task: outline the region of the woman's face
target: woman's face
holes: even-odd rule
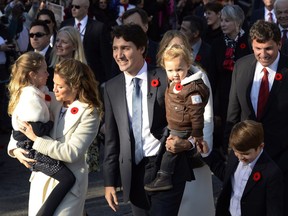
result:
[[[207,25],[210,26],[211,26],[215,24],[219,21],[219,14],[216,13],[216,12],[209,10],[206,11],[206,15]]]
[[[240,30],[238,26],[237,28],[236,22],[228,18],[224,15],[221,15],[221,28],[223,33],[229,36],[237,35],[238,34]],[[231,36],[230,38],[232,39]]]
[[[64,32],[59,32],[57,35],[56,41],[55,46],[56,44],[56,55],[63,59],[71,58],[73,57],[73,53],[75,49],[75,48],[72,42],[69,38],[67,34]]]
[[[67,105],[71,104],[76,98],[77,90],[73,89],[72,89],[67,85],[65,81],[62,77],[55,73],[54,76],[53,83],[54,81],[54,86],[53,91],[55,94],[56,100],[62,102]]]
[[[38,88],[39,88],[46,85],[46,84],[49,74],[47,71],[47,65],[45,60],[43,60],[41,64],[41,66],[37,72],[31,72],[30,74],[31,84],[32,84]]]
[[[43,21],[48,25],[50,32],[51,36],[53,34],[54,24],[48,15],[43,15],[45,14],[41,15],[40,15],[38,19],[38,20],[42,20]]]

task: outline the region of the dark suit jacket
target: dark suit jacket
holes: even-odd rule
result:
[[[49,74],[48,81],[47,79],[47,84],[46,84],[49,90],[52,91],[53,91],[54,84],[53,80],[54,74],[54,68],[52,67],[50,67],[51,59],[50,57],[52,49],[53,49],[50,45],[49,47],[45,54],[45,60],[47,64],[47,70]]]
[[[251,26],[258,20],[265,20],[265,10],[263,6],[262,8],[260,8],[254,11],[251,16],[249,25]]]
[[[241,215],[246,216],[283,216],[283,209],[284,199],[283,201],[284,189],[283,175],[279,167],[275,163],[264,150],[263,152],[257,161],[247,182],[241,199]],[[228,157],[227,166],[222,159],[221,161],[221,156],[216,152],[212,152],[209,156],[203,159],[209,166],[215,175],[223,181],[223,187],[218,199],[216,209],[216,216],[230,216],[229,208],[232,191],[231,177],[233,176],[237,168],[239,160],[232,151]],[[260,181],[256,181],[252,178],[256,172],[260,172]]]
[[[104,184],[106,186],[115,186],[116,188],[120,174],[123,188],[123,197],[125,203],[129,200],[132,177],[132,167],[134,159],[134,152],[130,149],[134,149],[133,137],[131,135],[131,131],[128,114],[128,110],[126,98],[125,79],[123,72],[105,83],[104,95],[105,109],[105,153],[103,166]],[[162,144],[160,148],[157,161],[160,161],[165,149],[165,141],[168,136],[165,107],[165,91],[167,87],[167,79],[165,71],[161,69],[148,70],[148,92],[147,99],[150,130],[154,137],[159,140]],[[193,171],[190,166],[190,161],[188,157],[188,152],[180,153],[179,161],[177,162],[173,180],[173,183],[188,181],[194,179]],[[154,79],[159,80],[159,87],[152,87],[150,83]]]
[[[87,24],[83,41],[84,50],[88,65],[90,66],[99,82],[102,83],[106,81],[111,77],[110,73],[111,73],[112,49],[110,43],[110,36],[104,24],[98,21],[88,18]],[[75,26],[75,19],[71,18],[66,20],[61,23],[61,27],[66,26]]]

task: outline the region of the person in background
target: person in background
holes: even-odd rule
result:
[[[98,130],[101,118],[103,115],[103,107],[98,89],[98,84],[91,69],[85,64],[77,60],[71,58],[64,60],[57,64],[54,72],[54,92],[55,96],[51,93],[51,104],[50,109],[51,113],[54,117],[54,125],[49,137],[47,136],[39,137],[34,134],[31,124],[27,122],[19,122],[19,128],[25,128],[20,131],[31,140],[34,141],[33,149],[56,160],[63,161],[66,166],[71,170],[76,179],[76,181],[74,185],[64,198],[54,213],[54,215],[82,215],[88,188],[88,167],[86,161],[86,153],[88,148],[94,139]],[[55,186],[59,182],[41,172],[33,172],[30,179],[31,183],[29,198],[29,215],[35,215],[41,207]],[[24,156],[25,152],[22,148],[17,148],[15,140],[11,139],[8,146],[8,153],[11,157],[15,157],[24,165],[28,168],[30,167],[29,163],[34,161]]]
[[[276,23],[277,23],[277,20],[275,12],[274,7],[275,0],[262,0],[264,4],[264,6],[258,9],[253,12],[250,18],[250,26],[252,26],[256,21],[260,19],[271,22]]]
[[[214,40],[220,37],[223,37],[223,33],[221,29],[221,22],[220,13],[223,7],[222,4],[221,4],[217,2],[208,2],[204,7],[205,13],[205,17],[207,21],[207,28],[203,37],[203,40],[209,44],[212,45]]]
[[[85,56],[84,51],[79,32],[73,27],[71,26],[67,26],[60,29],[57,34],[55,44],[51,53],[51,63],[50,67],[51,67],[55,68],[56,64],[60,62],[61,60],[66,59],[72,58],[86,64],[87,62]]]
[[[49,65],[51,64],[50,58],[51,56],[52,47],[50,45],[50,32],[49,28],[45,22],[40,20],[36,20],[30,24],[32,25],[31,26],[29,32],[30,42],[31,46],[33,49],[33,51],[39,53],[45,57],[46,64]],[[49,74],[46,85],[51,92],[52,92],[54,83],[53,82],[53,67],[48,66],[47,70]]]
[[[223,151],[223,154],[227,154],[227,146],[223,146],[223,140],[227,111],[231,81],[232,76],[235,62],[240,58],[251,53],[250,47],[248,41],[248,36],[246,32],[242,29],[242,25],[244,21],[245,16],[243,10],[237,5],[226,5],[221,11],[221,28],[223,33],[223,37],[219,38],[213,42],[212,49],[212,57],[211,63],[213,70],[213,79],[215,84],[212,88],[214,95],[214,113],[215,117],[214,121],[215,125],[214,132],[214,148],[218,148],[219,150]]]
[[[92,19],[88,17],[88,9],[90,5],[89,0],[72,0],[71,10],[73,18],[68,19],[64,20],[61,24],[61,28],[65,26],[71,26],[78,30],[80,34],[84,49],[85,56],[87,60],[87,63],[91,68],[94,73],[96,78],[101,84],[106,81],[113,76],[111,74],[111,67],[112,57],[110,41],[111,37],[107,26],[106,26],[101,22]]]
[[[235,124],[230,134],[229,143],[231,150],[226,163],[217,151],[210,149],[205,142],[197,146],[199,152],[209,154],[208,156],[203,159],[209,166],[214,174],[223,181],[223,187],[217,201],[216,210],[216,216],[236,216],[240,215],[253,216],[283,216],[284,196],[284,187],[283,174],[279,168],[264,150],[264,131],[261,123],[251,120],[246,120]]]
[[[41,9],[37,14],[36,20],[41,20],[45,22],[48,26],[50,31],[50,46],[53,47],[56,41],[56,37],[58,28],[57,25],[56,20],[54,14],[51,10],[47,9]]]
[[[178,216],[184,216],[189,215],[193,210],[193,214],[200,216],[214,216],[215,214],[214,200],[213,196],[212,179],[211,172],[209,168],[201,159],[200,155],[197,154],[190,158],[192,164],[195,177],[195,181],[186,181],[185,188],[178,214]],[[190,76],[197,73],[201,74],[201,78],[209,89],[209,97],[208,102],[205,107],[204,115],[204,119],[203,138],[211,149],[213,148],[213,134],[214,128],[213,117],[213,98],[211,86],[208,78],[205,71],[197,65],[192,65],[188,72]],[[171,46],[173,44],[179,44],[185,47],[190,48],[188,40],[185,35],[181,32],[177,30],[168,30],[164,35],[160,43],[159,48],[159,52],[157,53],[158,65],[160,65],[159,60],[167,46]],[[194,194],[198,194],[198,196],[194,196]]]

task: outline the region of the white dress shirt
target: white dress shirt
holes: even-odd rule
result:
[[[277,23],[277,20],[274,9],[273,8],[270,12],[265,6],[264,9],[264,15],[265,21],[269,21],[270,16],[269,13],[271,12],[272,13],[273,23]]]
[[[229,209],[231,216],[241,216],[241,199],[248,180],[257,161],[263,151],[263,148],[255,160],[248,164],[244,164],[244,163],[240,161],[234,174],[231,178],[232,190],[231,196]]]
[[[77,20],[75,17],[75,22],[74,27],[77,29],[78,28],[77,25],[79,22],[81,23],[80,29],[79,33],[80,32],[81,39],[83,42],[83,40],[85,33],[88,20],[88,16],[86,15],[81,21]]]
[[[147,63],[145,62],[143,66],[136,76],[134,76],[140,79],[140,80],[139,84],[141,89],[142,99],[142,108],[143,106],[142,113],[142,141],[143,147],[144,157],[155,156],[157,153],[160,147],[160,141],[153,136],[150,130],[149,122],[148,107],[147,99],[148,91],[148,80]],[[128,112],[130,123],[131,129],[132,127],[132,99],[133,87],[133,83],[132,79],[135,78],[129,75],[129,74],[124,72],[125,80],[126,96],[127,100]]]

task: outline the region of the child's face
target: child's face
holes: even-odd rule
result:
[[[234,148],[232,148],[236,157],[240,160],[239,161],[243,162],[244,164],[248,164],[254,161],[257,157],[263,148],[264,147],[264,143],[263,143],[256,149],[250,149],[247,151],[241,152],[243,151],[239,151]]]
[[[164,65],[165,63],[165,68],[167,75],[168,79],[177,83],[181,82],[186,76],[188,72],[189,66],[181,57],[177,57],[171,60],[165,60]]]

